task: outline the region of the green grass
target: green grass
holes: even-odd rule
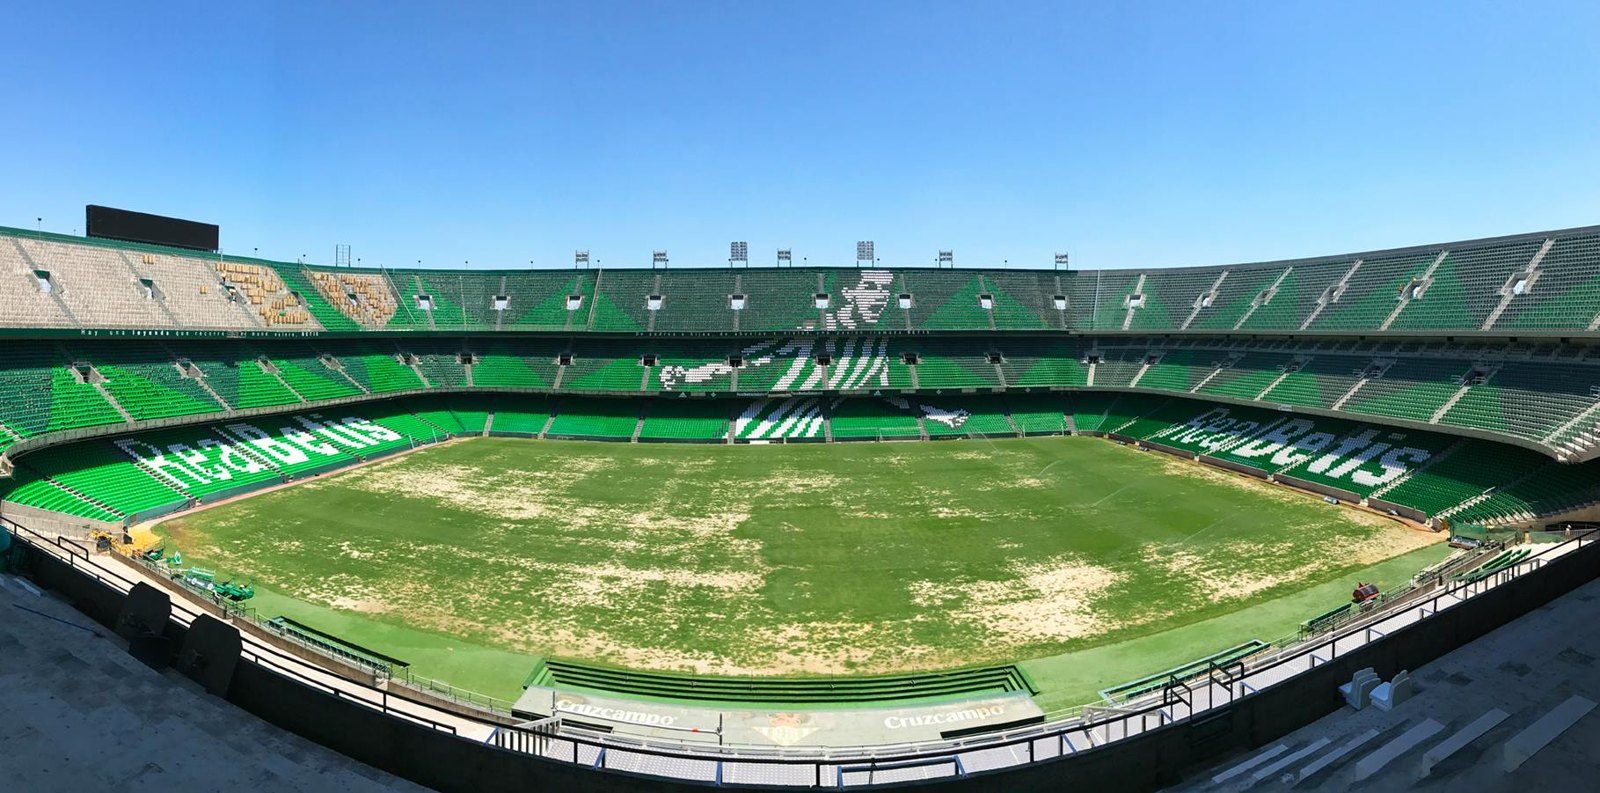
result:
[[[732,675],[883,674],[1024,661],[1047,709],[1083,703],[1101,689],[1252,639],[1276,639],[1344,597],[1359,578],[1390,586],[1445,554],[1429,537],[1298,494],[1095,439],[1070,437],[890,444],[750,446],[668,446],[489,438],[452,443],[178,518],[162,526],[188,559],[257,584],[256,608],[264,618],[282,614],[412,663],[416,672],[509,700],[541,656],[634,668]]]

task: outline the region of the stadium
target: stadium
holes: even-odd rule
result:
[[[1600,226],[1281,261],[1152,269],[882,267],[865,246],[853,266],[751,266],[739,242],[724,267],[592,268],[581,253],[571,269],[421,269],[305,264],[217,253],[216,227],[90,206],[86,236],[1,228],[0,465],[6,567],[60,592],[149,664],[174,668],[238,707],[360,760],[437,789],[932,785],[1042,789],[1081,779],[1141,788],[1174,783],[1182,769],[1273,740],[1338,708],[1335,687],[1366,667],[1387,679],[1427,662],[1591,579],[1600,565],[1591,532],[1600,499],[1600,375],[1589,346],[1600,323]]]

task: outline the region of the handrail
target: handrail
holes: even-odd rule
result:
[[[1340,643],[1355,638],[1361,646],[1393,636],[1393,630],[1372,631],[1375,624],[1416,613],[1402,628],[1449,609],[1565,557],[1567,551],[1600,540],[1600,534],[1589,530],[1547,547],[1480,580],[1432,584],[1396,595],[1393,609],[1386,605],[1361,614],[1365,619],[1316,636],[1252,665],[1243,661],[1227,664],[1227,701],[1202,704],[1182,700],[1187,712],[1172,712],[1175,705],[1168,693],[1175,684],[1196,695],[1189,681],[1218,686],[1211,677],[1223,667],[1212,664],[1195,676],[1170,682],[1162,692],[1099,718],[1069,717],[1023,728],[933,743],[915,743],[831,750],[722,745],[660,745],[656,742],[613,735],[592,738],[566,731],[558,735],[495,724],[486,742],[502,750],[523,752],[559,762],[579,763],[580,746],[597,750],[594,767],[607,768],[607,750],[677,760],[716,763],[719,782],[724,765],[813,766],[820,781],[823,767],[868,761],[883,770],[889,764],[928,765],[949,762],[960,769],[962,753],[1027,746],[1027,758],[1034,758],[1038,741],[1048,741],[1066,755],[1181,721],[1280,683],[1258,678],[1290,664],[1311,660],[1310,666],[1320,665],[1318,650],[1337,658]],[[457,726],[390,705],[392,700],[437,713],[437,707],[342,675],[267,645],[247,645],[247,659],[270,672],[383,712],[459,736]],[[69,541],[65,544],[6,519],[25,543],[65,557],[71,565],[109,584],[96,570],[107,569],[91,563],[86,550]],[[539,749],[570,743],[570,760]],[[317,677],[333,679],[350,690],[325,682]],[[1073,737],[1081,735],[1088,745],[1080,746]],[[1420,593],[1427,596],[1413,600],[1405,596]],[[1261,685],[1248,684],[1255,677]]]

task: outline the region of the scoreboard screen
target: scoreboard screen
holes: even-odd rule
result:
[[[88,204],[86,208],[86,236],[215,252],[219,246],[219,229],[217,225]]]

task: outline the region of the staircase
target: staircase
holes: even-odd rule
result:
[[[1122,331],[1130,329],[1132,320],[1137,309],[1134,306],[1130,300],[1121,326]],[[1146,274],[1141,272],[1133,290],[1128,294],[1143,294],[1146,278]]]
[[[1412,291],[1408,288],[1401,295],[1397,305],[1380,326],[1379,331],[1387,331],[1412,299]],[[1426,284],[1430,283],[1434,273],[1447,256],[1449,251],[1442,251],[1417,279]]]
[[[1339,301],[1347,287],[1350,280],[1359,269],[1364,260],[1356,260],[1340,280],[1318,299],[1317,305],[1301,324],[1299,330],[1306,330],[1328,305]]]
[[[1355,382],[1339,399],[1334,402],[1330,409],[1336,411],[1342,409],[1344,405],[1358,393],[1371,379],[1370,377],[1362,377]]]
[[[1008,410],[1003,415],[1016,437],[1023,437],[1024,433],[1016,423]]]
[[[105,387],[103,381],[90,384],[111,406],[129,423],[134,423],[136,420],[112,395]]]
[[[1446,413],[1452,408],[1466,395],[1472,384],[1463,384],[1454,394],[1431,415],[1429,420],[1429,424],[1437,424]],[[1483,383],[1489,382],[1500,367],[1496,366],[1490,368],[1483,378]]]
[[[493,411],[489,411],[487,414],[484,428],[481,434],[481,437],[490,437],[495,415]]]
[[[348,374],[341,361],[340,363],[337,358],[330,357],[323,362],[325,367],[337,373],[352,385],[364,394],[370,394],[371,390]]]
[[[1530,289],[1538,278],[1540,274],[1538,267],[1554,243],[1554,238],[1545,240],[1541,247],[1532,258],[1526,268],[1520,273],[1514,274],[1502,288],[1502,299],[1490,313],[1481,328],[1483,330],[1490,330],[1517,295],[1512,289],[1513,280],[1520,275],[1525,275],[1526,280],[1525,289]],[[1595,324],[1593,321],[1588,330],[1596,330]],[[1600,316],[1595,320],[1600,323]]]
[[[1275,295],[1283,280],[1293,271],[1294,267],[1288,267],[1278,275],[1277,279],[1265,290],[1261,299],[1253,300],[1251,305],[1236,322],[1232,329],[1239,330],[1244,324],[1260,306],[1268,304]]]
[[[1276,387],[1295,371],[1286,367],[1284,371],[1274,379],[1254,397],[1253,401],[1258,401],[1262,400],[1264,396]],[[1298,361],[1303,366],[1310,359],[1306,361]]]
[[[1206,297],[1211,296],[1213,303],[1229,272],[1224,270],[1213,283],[1208,291],[1197,296],[1191,311],[1180,326],[1179,330],[1187,330],[1198,315],[1206,306]]]
[[[302,403],[310,402],[286,381],[282,376],[281,371],[267,359],[263,358],[258,358],[255,362],[258,367],[264,372],[270,375]]]
[[[1158,363],[1163,356],[1159,354],[1154,356],[1148,356],[1136,374],[1129,383],[1128,388],[1135,388],[1142,378],[1155,363]],[[1152,357],[1156,360],[1151,361]]]

